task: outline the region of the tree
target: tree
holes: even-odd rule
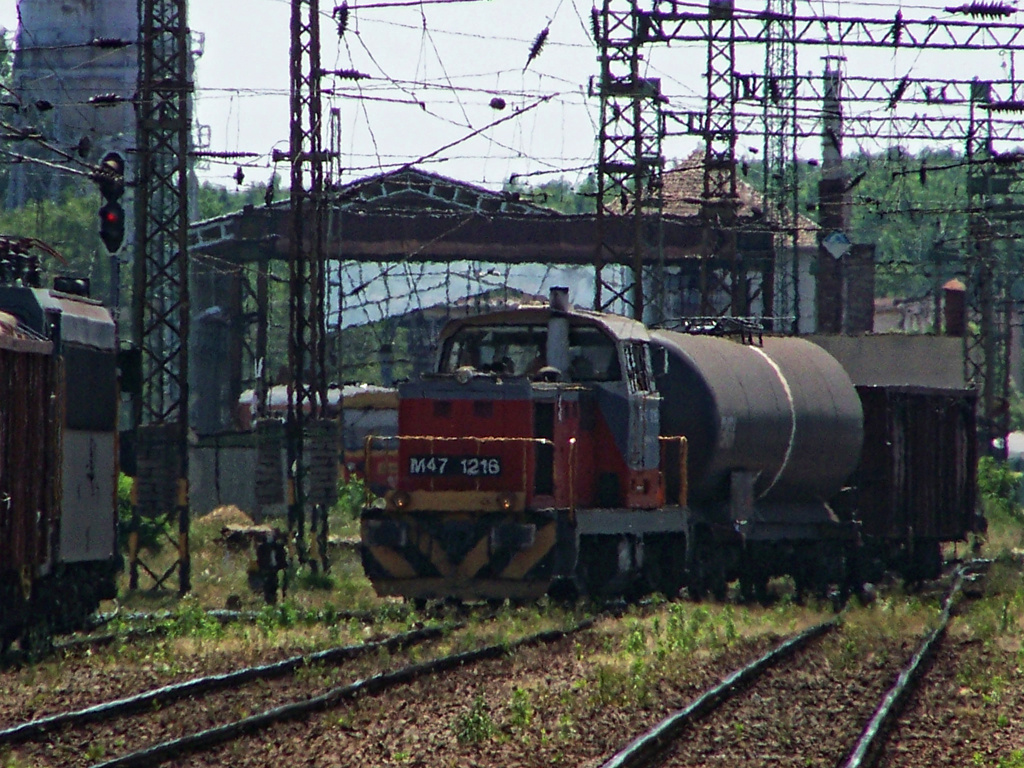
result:
[[[596,182],[592,176],[588,176],[583,182],[575,186],[562,177],[535,186],[514,177],[504,186],[504,191],[516,194],[522,199],[563,213],[572,214],[593,213],[596,209]]]
[[[231,189],[203,181],[198,190],[198,202],[199,220],[204,220],[229,214],[240,210],[247,205],[265,205],[267,184],[251,184],[243,189]],[[277,188],[278,182],[276,173],[271,183]]]
[[[109,288],[109,257],[100,246],[97,213],[100,202],[99,195],[91,184],[81,183],[69,189],[61,201],[38,201],[14,210],[0,211],[0,233],[12,236],[34,237],[44,241],[60,253],[66,263],[47,258],[43,263],[46,283],[51,283],[53,275],[70,274],[91,278],[93,295],[102,296]]]

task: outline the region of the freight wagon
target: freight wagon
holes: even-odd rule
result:
[[[64,279],[54,291],[38,287],[38,269],[33,258],[18,249],[0,252],[0,650],[20,638],[24,647],[45,643],[51,633],[79,628],[102,600],[116,596],[114,580],[118,563],[116,547],[117,413],[117,339],[113,320],[106,308],[82,295],[84,281]]]

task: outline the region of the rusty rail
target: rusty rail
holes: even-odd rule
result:
[[[672,443],[679,442],[679,478],[680,484],[678,500],[678,504],[682,507],[686,507],[688,503],[689,488],[688,487],[688,472],[687,468],[688,458],[688,442],[686,436],[659,436],[659,442],[662,447]],[[661,473],[664,479],[665,472],[663,467]]]
[[[957,569],[953,583],[945,598],[939,626],[926,636],[908,663],[901,671],[896,681],[883,698],[861,735],[860,739],[841,764],[841,768],[866,768],[874,764],[883,744],[887,733],[909,695],[922,678],[928,662],[943,639],[952,615],[952,611],[961,593],[964,580],[977,567],[986,567],[985,560],[972,563],[966,563]]]
[[[655,758],[694,720],[711,711],[731,696],[736,689],[756,678],[768,669],[771,665],[836,627],[839,619],[835,618],[814,626],[788,639],[748,665],[733,672],[712,688],[706,691],[686,707],[664,719],[652,728],[631,742],[599,768],[638,768],[652,764]]]

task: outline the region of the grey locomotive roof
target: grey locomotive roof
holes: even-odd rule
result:
[[[579,325],[588,325],[598,327],[617,339],[627,341],[647,341],[650,337],[648,330],[641,322],[625,317],[572,307],[568,311],[562,312],[556,311],[545,305],[524,305],[516,309],[473,316],[452,321],[445,328],[440,337],[442,342],[464,327],[470,326],[493,325],[546,324],[552,315],[568,317],[572,323]]]

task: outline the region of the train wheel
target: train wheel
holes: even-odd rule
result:
[[[762,605],[767,605],[769,601],[768,588],[768,578],[765,574],[754,572],[747,572],[740,575],[740,587],[742,598],[744,602],[756,602]]]
[[[686,547],[685,536],[681,534],[667,534],[645,539],[643,572],[644,580],[649,591],[662,593],[669,599],[675,598],[685,583],[685,555]]]
[[[688,576],[688,589],[692,598],[699,600],[705,599],[709,593],[718,601],[724,601],[727,593],[726,560],[723,547],[716,544],[707,530],[698,530],[695,536],[693,558]]]
[[[918,586],[924,581],[936,578],[942,574],[942,560],[941,543],[937,540],[919,539],[914,541],[912,553],[908,558],[909,560],[904,580]]]
[[[615,588],[618,574],[619,548],[619,537],[602,535],[600,536],[581,536],[580,541],[580,549],[578,561],[578,575],[580,584],[587,595],[591,597],[612,597],[616,592]]]
[[[37,661],[51,654],[53,650],[53,637],[51,627],[45,617],[40,617],[26,625],[19,640],[19,645],[23,653],[32,661]]]
[[[690,580],[690,593],[695,599],[702,600],[710,594],[715,600],[721,602],[725,600],[727,595],[727,585],[725,573],[725,564],[717,553],[712,552],[705,556],[698,559]]]

